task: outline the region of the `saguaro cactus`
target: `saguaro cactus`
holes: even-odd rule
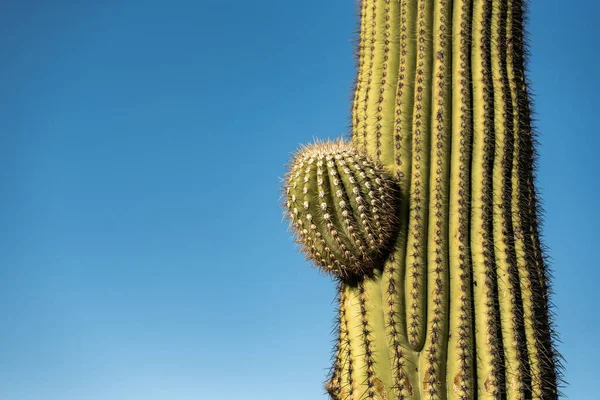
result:
[[[286,182],[288,214],[306,253],[319,265],[339,280],[339,329],[335,360],[326,388],[334,400],[381,399],[558,399],[559,357],[553,345],[553,332],[549,309],[549,277],[539,236],[538,203],[534,186],[534,139],[532,135],[530,101],[525,73],[524,10],[523,0],[363,0],[360,6],[360,28],[357,57],[358,69],[352,113],[352,145],[316,144],[295,158]]]

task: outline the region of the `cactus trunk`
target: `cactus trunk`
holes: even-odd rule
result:
[[[396,180],[401,201],[396,211],[399,231],[385,263],[363,279],[339,279],[339,330],[335,361],[326,388],[334,400],[391,399],[558,399],[559,357],[554,348],[549,301],[548,272],[539,238],[538,207],[534,182],[534,139],[532,134],[530,101],[525,74],[524,7],[523,0],[363,0],[360,6],[360,28],[357,57],[358,69],[352,113],[352,144],[382,166]]]
[[[340,285],[340,336],[337,360],[328,386],[334,398],[429,399],[547,399],[556,398],[556,361],[551,340],[547,298],[547,273],[539,242],[532,160],[533,155],[529,100],[524,72],[523,2],[514,0],[364,0],[361,5],[359,68],[353,108],[352,142],[386,167],[399,180],[404,207],[400,210],[403,223],[396,247],[379,276],[353,285]]]

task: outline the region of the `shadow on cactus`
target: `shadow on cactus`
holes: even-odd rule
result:
[[[539,204],[534,183],[535,142],[531,119],[531,104],[525,71],[524,4],[522,0],[367,0],[361,1],[357,59],[358,70],[354,93],[351,143],[318,143],[302,148],[294,158],[285,182],[286,212],[305,254],[315,265],[338,279],[339,305],[334,362],[325,388],[333,400],[413,400],[430,399],[485,400],[558,399],[562,374],[561,358],[554,347],[555,335],[551,317],[549,273],[539,235]]]

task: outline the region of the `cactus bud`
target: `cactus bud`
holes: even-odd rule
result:
[[[295,233],[296,238],[307,258],[322,270],[342,279],[357,278],[369,274],[375,269],[381,267],[397,234],[398,192],[395,181],[389,177],[383,167],[372,160],[365,154],[345,141],[310,144],[301,148],[293,158],[285,181],[286,205],[286,214]],[[381,194],[377,201],[365,201],[373,197],[374,190]],[[309,230],[303,229],[306,223],[311,223],[316,228]]]

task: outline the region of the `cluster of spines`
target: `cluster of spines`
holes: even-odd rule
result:
[[[353,144],[378,160],[397,178],[404,203],[400,205],[399,218],[402,227],[393,253],[389,256],[382,274],[370,279],[380,279],[380,311],[373,309],[374,293],[364,291],[364,281],[357,281],[352,305],[345,312],[371,320],[381,311],[386,326],[369,322],[368,336],[351,328],[346,331],[349,339],[363,342],[351,356],[361,365],[349,399],[377,397],[377,377],[382,369],[391,368],[390,388],[397,399],[525,399],[556,399],[560,362],[553,345],[553,329],[549,307],[549,278],[539,235],[539,207],[534,185],[534,143],[530,115],[530,102],[525,75],[525,48],[523,30],[523,0],[362,0],[358,60],[359,70],[353,107]],[[374,379],[369,384],[365,356],[382,352],[380,341],[372,352],[364,351],[381,337],[386,337],[389,364],[372,361]]]

